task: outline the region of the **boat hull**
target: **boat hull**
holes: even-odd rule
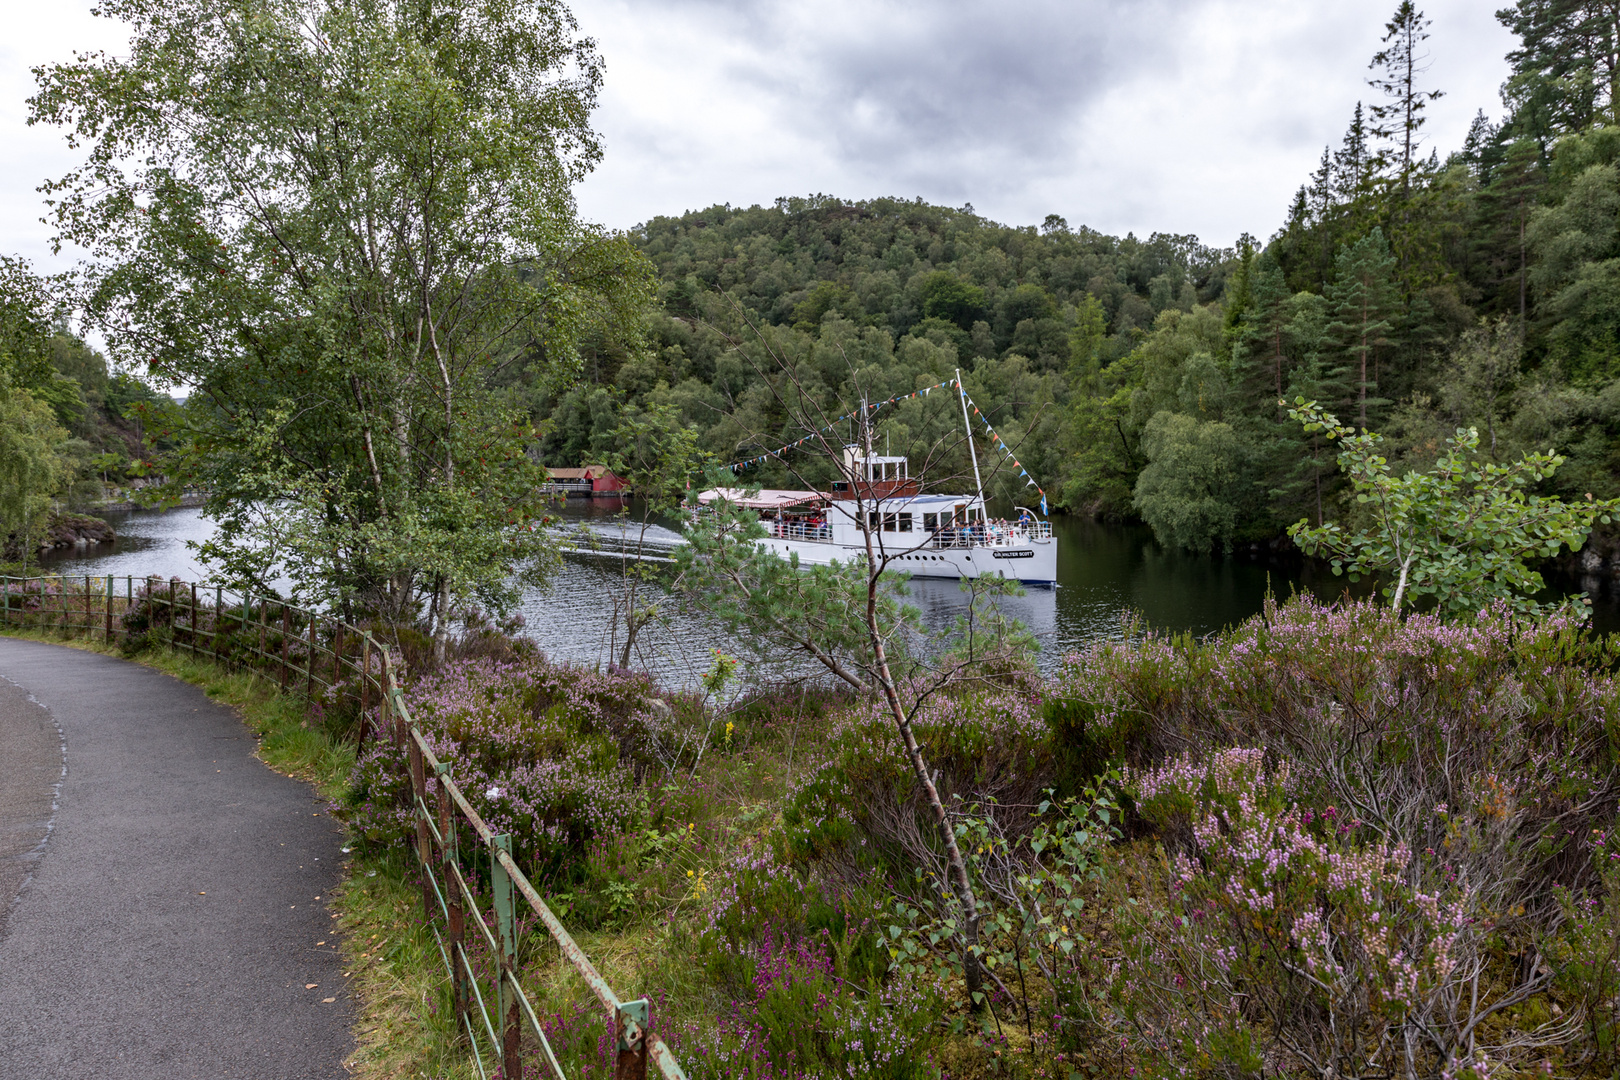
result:
[[[1001,577],[1028,585],[1053,586],[1056,582],[1056,544],[1053,538],[1027,540],[1002,544],[936,548],[930,547],[913,548],[896,546],[888,533],[884,535],[890,570],[908,573],[914,578],[971,579],[982,577]],[[801,564],[822,565],[864,558],[865,548],[825,542],[774,538],[759,540],[761,546],[786,558],[796,554]]]

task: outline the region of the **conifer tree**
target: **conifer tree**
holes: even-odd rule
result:
[[[1285,303],[1284,335],[1299,358],[1291,370],[1286,391],[1288,401],[1300,396],[1313,400],[1346,400],[1351,394],[1347,368],[1335,351],[1328,332],[1329,322],[1327,307],[1322,297],[1309,293],[1298,293]],[[1279,467],[1273,471],[1274,483],[1270,493],[1275,514],[1284,520],[1293,512],[1306,511],[1319,526],[1325,519],[1325,500],[1337,478],[1336,449],[1320,432],[1302,433],[1291,425],[1287,438],[1278,440]],[[1286,417],[1279,415],[1279,424],[1286,423]]]
[[[1331,317],[1327,330],[1356,373],[1354,395],[1359,426],[1367,428],[1369,408],[1388,403],[1376,396],[1379,351],[1391,345],[1399,310],[1399,300],[1393,274],[1395,262],[1388,250],[1382,230],[1375,227],[1369,235],[1341,249],[1335,264],[1335,280],[1324,293]]]
[[[1289,365],[1287,339],[1291,316],[1289,301],[1291,297],[1281,268],[1268,253],[1256,260],[1250,292],[1250,314],[1242,329],[1239,349],[1246,355],[1258,374],[1265,376],[1268,384],[1264,397],[1281,397],[1285,384],[1286,370]],[[1246,392],[1245,400],[1260,400]]]
[[[1520,38],[1520,47],[1507,55],[1513,71],[1502,93],[1514,111],[1510,124],[1514,137],[1530,137],[1544,147],[1560,134],[1585,130],[1601,122],[1614,123],[1616,106],[1620,99],[1620,7],[1609,0],[1518,0],[1513,6],[1497,12],[1498,19]]]
[[[1386,96],[1385,102],[1372,106],[1369,133],[1375,137],[1395,142],[1401,200],[1410,199],[1412,174],[1416,163],[1415,153],[1422,140],[1418,130],[1427,122],[1423,113],[1429,103],[1443,96],[1443,91],[1421,89],[1418,80],[1429,68],[1427,53],[1421,51],[1430,21],[1408,0],[1403,0],[1387,25],[1382,48],[1368,66],[1379,70],[1379,74],[1367,82]]]
[[[1522,335],[1529,315],[1529,261],[1528,224],[1546,182],[1537,145],[1527,138],[1509,144],[1501,161],[1479,193],[1477,201],[1478,225],[1474,231],[1477,267],[1476,280],[1484,294],[1482,306],[1487,313],[1514,314]]]

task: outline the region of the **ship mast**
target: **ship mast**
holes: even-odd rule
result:
[[[976,484],[981,505],[981,515],[987,518],[987,510],[971,427],[967,409],[967,401],[965,391],[962,385],[959,367],[955,371],[958,392],[964,419],[964,423]]]

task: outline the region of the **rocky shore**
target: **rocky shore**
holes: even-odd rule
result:
[[[117,538],[115,530],[104,520],[89,515],[62,513],[51,516],[38,545],[37,554],[42,555],[54,551],[91,547],[114,542]],[[4,559],[17,560],[22,555],[17,539],[13,536],[5,540]]]

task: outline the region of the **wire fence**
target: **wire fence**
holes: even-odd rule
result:
[[[558,943],[561,953],[605,1009],[617,1033],[614,1080],[643,1080],[651,1062],[666,1080],[686,1080],[668,1045],[650,1031],[647,1000],[622,1000],[561,923],[512,856],[510,835],[493,832],[453,780],[453,762],[438,759],[406,707],[397,676],[398,660],[368,631],[282,600],[235,593],[220,585],[159,578],[85,576],[0,577],[0,628],[49,631],[128,645],[139,639],[256,672],[306,696],[357,708],[356,742],[362,749],[368,737],[387,737],[407,753],[414,810],[410,843],[421,868],[422,902],[448,976],[451,997],[480,1077],[521,1080],[525,1029],[533,1036],[543,1076],[567,1080],[521,980],[518,962],[519,922],[525,905]],[[487,865],[491,889],[481,898],[467,879]],[[489,965],[475,964],[468,950],[469,938],[488,947]]]

